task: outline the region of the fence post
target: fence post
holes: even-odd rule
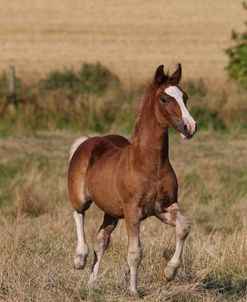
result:
[[[10,67],[9,65],[9,97],[12,102],[17,109],[18,106],[16,90],[16,83],[15,70],[15,66],[11,65]]]

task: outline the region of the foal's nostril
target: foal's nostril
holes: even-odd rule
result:
[[[189,132],[188,128],[186,124],[184,124],[184,129],[185,133],[188,133]]]

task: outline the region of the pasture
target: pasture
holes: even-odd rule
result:
[[[0,301],[137,301],[128,295],[127,248],[127,238],[124,221],[120,222],[113,234],[110,246],[103,257],[99,280],[92,286],[87,285],[93,260],[93,244],[104,214],[94,204],[87,213],[85,225],[90,252],[86,268],[81,271],[74,270],[73,266],[76,243],[76,231],[67,190],[67,175],[69,150],[75,138],[88,133],[113,133],[130,135],[138,102],[146,82],[153,74],[156,67],[161,64],[165,64],[165,71],[174,69],[175,64],[181,61],[183,68],[183,87],[190,97],[188,107],[198,123],[198,131],[193,139],[188,141],[182,140],[174,130],[170,135],[170,158],[179,182],[179,204],[191,223],[191,231],[185,245],[182,264],[174,281],[169,283],[165,280],[164,269],[175,250],[175,233],[173,228],[151,217],[141,223],[141,240],[143,248],[143,256],[140,269],[139,288],[144,297],[144,301],[180,302],[199,301],[215,302],[228,301],[247,301],[247,131],[246,117],[247,113],[246,90],[241,90],[227,78],[225,49],[232,45],[231,30],[243,31],[246,12],[242,9],[240,0],[210,0],[204,1],[186,0],[186,5],[180,1],[150,1],[146,0],[126,1],[86,1],[76,0],[8,1],[0,0],[0,52],[1,56],[0,87]],[[17,107],[10,103],[7,72],[9,65],[14,65],[17,73],[16,90]]]
[[[77,271],[73,269],[73,257],[76,245],[76,236],[74,223],[67,193],[67,177],[68,151],[77,134],[64,131],[40,132],[33,136],[10,137],[0,139],[0,162],[1,174],[0,191],[1,195],[0,230],[1,235],[0,246],[0,301],[135,301],[127,294],[127,264],[126,260],[127,250],[127,238],[123,221],[114,232],[111,244],[104,256],[99,280],[94,287],[87,286],[92,260],[92,250],[94,239],[102,218],[102,212],[95,207],[89,209],[86,219],[86,230],[91,253],[85,271]],[[164,224],[153,218],[149,218],[141,224],[141,238],[143,246],[143,258],[140,271],[140,289],[145,295],[144,300],[149,301],[246,301],[247,242],[246,211],[247,182],[246,171],[247,159],[245,155],[247,136],[240,133],[220,134],[210,130],[198,132],[191,141],[181,140],[176,132],[171,135],[170,151],[171,159],[179,180],[179,199],[183,210],[191,221],[191,232],[185,246],[182,266],[174,282],[167,283],[164,278],[165,263],[171,256],[175,246],[175,237],[173,228]]]

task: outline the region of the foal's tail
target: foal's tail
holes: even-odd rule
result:
[[[73,155],[79,146],[90,137],[86,135],[84,136],[82,136],[76,139],[70,149],[69,156],[69,161],[70,161]]]

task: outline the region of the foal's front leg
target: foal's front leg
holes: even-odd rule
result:
[[[137,286],[138,270],[141,260],[142,251],[140,241],[139,235],[140,229],[140,220],[138,216],[138,215],[131,214],[133,215],[125,215],[125,220],[128,238],[128,263],[130,271],[130,283],[129,290],[131,295],[135,296],[140,297],[140,295],[137,290]]]
[[[175,227],[176,227],[176,247],[175,252],[173,256],[170,261],[169,261],[165,270],[166,279],[169,281],[173,280],[179,267],[181,264],[182,258],[182,254],[185,241],[188,235],[190,230],[190,226],[186,218],[182,215],[178,203],[174,203],[167,208],[166,208],[165,212],[159,214],[156,216],[164,222]]]

